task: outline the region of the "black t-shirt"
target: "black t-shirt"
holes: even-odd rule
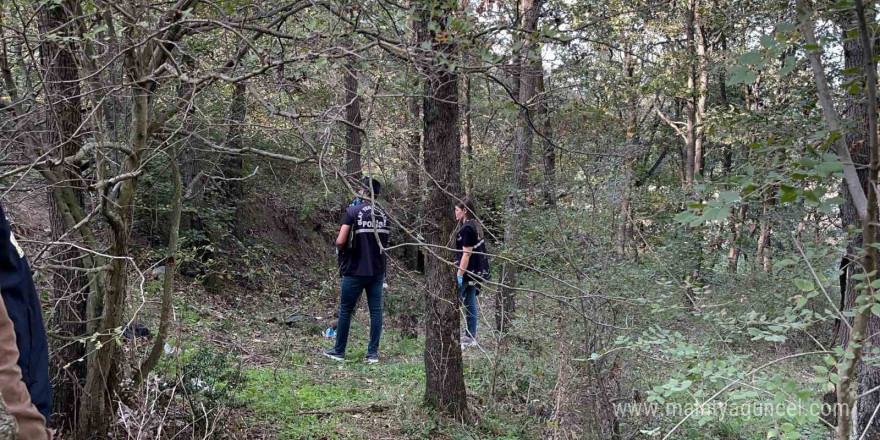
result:
[[[386,255],[380,250],[388,245],[390,231],[385,213],[379,208],[374,208],[369,202],[363,202],[348,208],[342,220],[342,224],[351,226],[347,242],[340,254],[339,260],[340,266],[340,276],[363,276],[376,277],[384,274],[386,270]]]
[[[476,247],[480,239],[476,227],[472,221],[468,221],[459,228],[456,238],[456,263],[460,263],[464,253],[463,250],[464,247],[474,247],[473,251],[477,251]],[[476,273],[478,270],[478,256],[472,253],[468,265],[467,270]],[[472,279],[472,277],[469,273],[465,273],[464,278],[468,280]]]

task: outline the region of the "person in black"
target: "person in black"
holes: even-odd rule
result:
[[[352,205],[346,210],[338,236],[335,242],[339,256],[340,274],[342,278],[340,303],[338,317],[336,340],[334,348],[324,351],[324,355],[335,360],[344,360],[351,320],[361,293],[366,291],[371,324],[370,329],[370,339],[365,361],[371,363],[378,362],[378,350],[382,330],[383,308],[382,293],[386,269],[386,256],[383,249],[388,246],[390,231],[386,215],[381,209],[370,202],[380,193],[381,185],[378,181],[365,177],[362,182],[358,203]]]
[[[475,251],[480,252],[481,246],[481,229],[475,215],[476,210],[474,200],[470,197],[465,197],[465,199],[456,204],[454,210],[458,226],[456,234],[456,260],[458,269],[457,274],[459,300],[466,308],[466,334],[461,337],[462,346],[475,345],[476,339],[478,315],[477,297],[477,279],[472,275],[480,272],[480,260],[486,256],[472,253]]]
[[[29,265],[22,249],[16,241],[2,206],[0,204],[0,294],[14,328],[15,338],[19,354],[18,365],[21,371],[22,380],[26,386],[33,404],[43,416],[47,424],[51,415],[53,393],[50,382],[48,368],[49,354],[46,334],[41,313],[41,307]]]

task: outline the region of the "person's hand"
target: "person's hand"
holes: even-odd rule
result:
[[[462,287],[463,283],[463,276],[461,275],[457,275],[457,280],[459,288]]]

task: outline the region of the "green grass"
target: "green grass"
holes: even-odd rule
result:
[[[332,438],[363,438],[363,426],[373,415],[369,413],[362,414],[300,415],[304,411],[332,411],[340,409],[381,405],[391,408],[382,416],[394,418],[389,412],[402,404],[416,406],[420,403],[421,394],[412,390],[421,390],[424,386],[424,368],[421,356],[421,342],[416,340],[401,340],[392,330],[383,336],[382,362],[378,364],[366,364],[362,362],[366,348],[349,348],[346,362],[335,362],[321,356],[317,349],[312,353],[293,352],[290,361],[280,368],[266,367],[245,368],[246,381],[243,389],[239,391],[238,399],[245,402],[253,421],[271,421],[278,431],[278,439]],[[365,329],[353,326],[349,347],[360,347],[366,344]]]

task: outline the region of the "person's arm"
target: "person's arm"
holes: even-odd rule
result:
[[[461,260],[459,264],[459,267],[457,275],[462,277],[466,272],[471,256],[473,250],[473,246],[463,246],[462,249],[463,252]]]
[[[352,225],[343,224],[340,229],[339,233],[335,241],[335,244],[338,250],[341,251],[343,250],[348,240],[348,236]]]
[[[22,379],[22,372],[17,364],[19,356],[14,330],[14,326],[8,315],[4,302],[0,296],[0,393],[6,405],[6,409],[17,421],[19,438],[40,440],[47,439],[51,440],[53,434],[46,427],[45,419],[33,404],[26,385]]]

